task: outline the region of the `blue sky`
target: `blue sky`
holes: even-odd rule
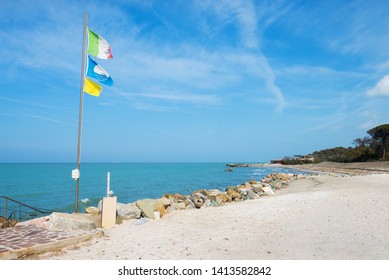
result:
[[[14,1],[0,0],[0,76],[0,162],[76,162],[83,13],[88,11],[88,27],[109,41],[114,58],[109,60],[97,60],[112,77],[115,83],[113,87],[105,87],[100,98],[85,95],[81,162],[168,162],[183,161],[260,162],[337,146],[351,146],[353,139],[365,136],[367,130],[377,125],[389,122],[389,1],[382,1],[144,1]]]

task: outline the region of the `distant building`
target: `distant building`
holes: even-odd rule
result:
[[[307,155],[294,155],[294,159],[295,159],[302,162],[314,162],[315,159],[313,155],[309,154]]]

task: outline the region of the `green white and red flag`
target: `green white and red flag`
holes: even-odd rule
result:
[[[88,28],[88,45],[87,52],[91,55],[101,59],[106,59],[113,58],[108,42],[102,37],[92,31]]]

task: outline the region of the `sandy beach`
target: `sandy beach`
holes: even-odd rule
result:
[[[76,259],[89,260],[93,259],[148,260],[195,260],[272,259],[305,260],[324,259],[342,260],[355,259],[366,260],[389,259],[389,174],[370,174],[378,171],[370,171],[368,175],[346,176],[322,174],[294,180],[288,188],[278,191],[275,195],[247,201],[229,203],[223,206],[172,212],[158,220],[151,220],[139,226],[135,220],[125,221],[120,225],[104,229],[104,236],[63,250],[33,257],[40,259]]]

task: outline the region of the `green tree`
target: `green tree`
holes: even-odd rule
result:
[[[362,138],[358,138],[353,141],[354,144],[356,148],[360,147],[368,147],[372,146],[373,142],[373,139],[369,137],[364,137]]]
[[[382,150],[382,159],[385,159],[386,155],[386,151],[387,141],[389,138],[389,124],[385,124],[378,126],[371,129],[366,132],[373,138],[379,142]]]

